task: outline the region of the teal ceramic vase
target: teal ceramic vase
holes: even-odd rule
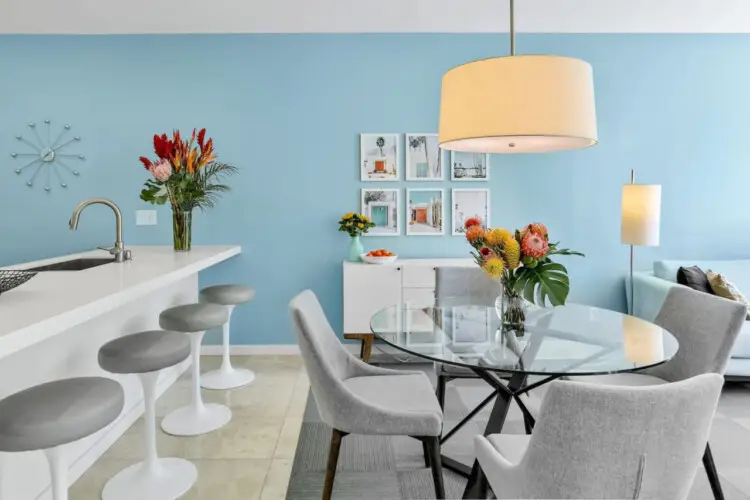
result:
[[[361,256],[364,252],[359,236],[354,236],[350,238],[349,252],[348,259],[349,262],[361,262]]]

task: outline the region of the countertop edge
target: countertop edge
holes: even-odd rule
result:
[[[228,246],[226,249],[214,255],[159,276],[117,293],[111,294],[94,301],[4,335],[0,340],[0,359],[36,344],[119,307],[124,303],[137,299],[153,291],[220,263],[240,254],[242,250],[240,246]],[[49,263],[89,253],[85,252],[37,262]],[[18,269],[37,263],[32,262],[4,268],[5,269]]]

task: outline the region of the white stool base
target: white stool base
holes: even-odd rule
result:
[[[102,500],[175,500],[186,494],[197,480],[197,469],[191,462],[176,458],[160,458],[157,463],[157,468],[152,471],[147,468],[145,462],[140,462],[125,468],[107,482],[102,493]]]
[[[180,436],[193,436],[207,433],[217,429],[225,425],[230,421],[232,414],[231,409],[225,406],[213,403],[206,403],[202,408],[191,405],[180,408],[169,413],[161,422],[161,427],[164,432],[171,435]]]
[[[217,390],[231,389],[247,385],[253,382],[255,375],[251,370],[245,369],[236,369],[231,367],[227,370],[222,368],[201,374],[201,387],[206,389]]]

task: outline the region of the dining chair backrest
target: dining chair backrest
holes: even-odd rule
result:
[[[674,335],[679,343],[679,349],[676,355],[666,363],[647,370],[645,373],[673,382],[686,379],[704,373],[714,373],[723,374],[729,360],[734,343],[746,320],[747,308],[743,304],[694,290],[680,285],[671,288],[654,322]]]
[[[342,412],[346,413],[346,408],[339,408],[349,393],[342,382],[349,377],[352,354],[348,352],[339,340],[331,326],[315,294],[310,290],[304,290],[290,302],[290,312],[295,332],[297,336],[301,354],[310,380],[311,389],[321,417],[322,421],[337,429]]]
[[[440,266],[435,269],[436,280],[435,293],[436,302],[438,306],[450,305],[451,298],[455,298],[466,303],[467,299],[471,305],[479,305],[494,306],[496,298],[501,294],[500,283],[488,277],[482,269],[477,266],[468,267],[446,266]]]
[[[683,381],[652,386],[629,387],[561,381],[551,383],[540,408],[540,415],[525,453],[517,465],[508,467],[509,463],[483,438],[477,439],[477,454],[498,499],[516,498],[637,499],[686,499],[705,448],[724,378],[716,374],[705,374]]]

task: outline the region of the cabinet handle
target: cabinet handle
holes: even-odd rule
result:
[[[399,271],[401,270],[401,267],[397,267],[396,270]]]

